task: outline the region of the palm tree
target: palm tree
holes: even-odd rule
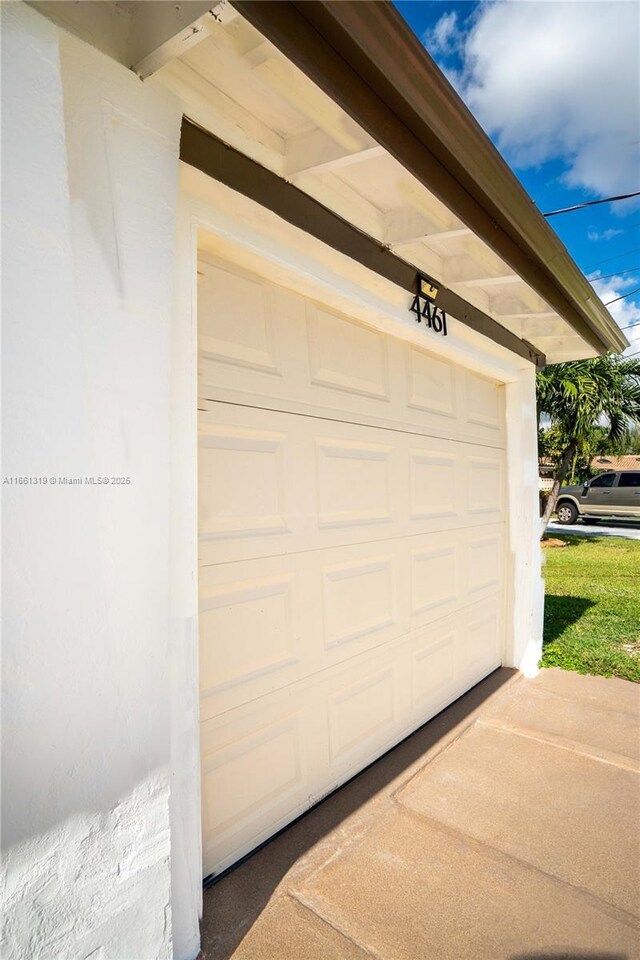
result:
[[[605,426],[609,440],[621,442],[640,421],[640,359],[622,357],[610,354],[602,357],[550,365],[537,373],[537,392],[538,422],[545,415],[560,436],[560,452],[556,465],[553,487],[547,501],[542,519],[542,536],[555,508],[561,485],[576,454],[586,448],[596,426]]]

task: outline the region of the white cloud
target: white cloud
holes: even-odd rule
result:
[[[432,55],[447,55],[457,49],[462,40],[462,35],[458,27],[458,16],[455,11],[451,11],[441,16],[432,30],[426,32],[423,37],[423,42]]]
[[[458,87],[467,103],[515,166],[535,166],[559,156],[567,163],[565,182],[601,196],[637,190],[640,172],[640,47],[638,43],[640,24],[640,4],[615,0],[581,2],[536,0],[532,2],[484,2],[473,25],[462,41],[463,74]],[[442,43],[453,35],[457,23],[440,19]]]
[[[640,350],[640,306],[631,298],[623,300],[616,299],[640,285],[637,276],[632,278],[626,277],[612,277],[605,280],[591,279],[591,283],[602,302],[606,304],[610,301],[617,300],[617,302],[611,303],[607,308],[618,325],[624,329],[624,333],[632,346],[624,353],[632,353]]]
[[[588,231],[588,239],[591,241],[599,241],[603,240],[608,241],[614,237],[620,235],[624,232],[622,229],[607,229],[601,232],[591,228]]]

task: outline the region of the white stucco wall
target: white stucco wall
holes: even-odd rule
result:
[[[180,107],[168,93],[141,83],[135,76],[20,3],[2,4],[3,52],[3,477],[56,477],[57,484],[3,485],[3,796],[4,960],[48,958],[160,958],[172,955],[169,790],[171,704],[169,619],[170,377],[172,282]],[[124,485],[63,485],[59,477],[131,477]]]

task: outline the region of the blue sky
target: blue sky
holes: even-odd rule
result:
[[[395,4],[488,133],[543,213],[589,200],[640,190],[640,5],[630,0],[493,0],[458,2],[445,0],[396,0]],[[593,207],[551,218],[550,222],[605,302],[640,287],[640,202],[635,200]],[[632,343],[631,352],[640,350],[640,292],[610,306],[611,312]]]

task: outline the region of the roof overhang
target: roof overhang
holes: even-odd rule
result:
[[[233,0],[233,5],[439,199],[525,281],[599,353],[624,350],[628,342],[552,228],[531,201],[524,188],[391,2],[374,0],[364,3],[353,0],[275,0]]]
[[[33,0],[38,9],[138,73],[172,89],[182,100],[186,117],[237,152],[279,178],[299,196],[305,195],[368,239],[353,237],[349,245],[399,277],[416,270],[435,278],[447,296],[451,313],[491,338],[535,362],[557,362],[624,350],[628,342],[566,249],[474,118],[391,3],[377,0],[226,0],[173,3],[150,0],[75,4]],[[212,175],[222,155],[214,144],[211,158],[194,163]],[[295,196],[279,190],[284,206],[297,214]],[[319,214],[331,237],[345,232]]]

